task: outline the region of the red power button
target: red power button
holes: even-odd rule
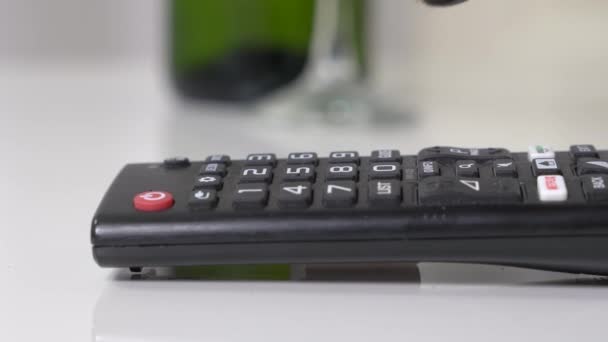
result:
[[[134,207],[138,210],[148,212],[153,212],[162,211],[168,209],[172,207],[174,203],[174,199],[171,193],[160,191],[149,191],[137,194],[133,199]]]

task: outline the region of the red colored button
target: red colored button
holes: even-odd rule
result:
[[[546,176],[545,178],[545,182],[547,189],[552,190],[557,190],[558,188],[557,182],[555,176]]]
[[[162,211],[168,209],[172,207],[174,203],[174,199],[171,193],[167,192],[159,191],[148,191],[135,195],[133,201],[134,207],[138,210],[148,212],[153,212]]]

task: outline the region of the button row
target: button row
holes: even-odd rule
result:
[[[323,193],[322,202],[324,206],[331,208],[344,208],[351,207],[358,201],[358,191],[357,184],[352,181],[337,181],[324,184],[322,189]],[[261,183],[249,183],[247,184],[238,184],[232,196],[232,204],[235,209],[259,209],[265,207],[269,200],[269,188],[267,184]],[[312,204],[313,196],[313,185],[308,182],[298,182],[294,183],[284,183],[279,186],[279,190],[276,196],[278,206],[282,208],[307,208]],[[401,186],[399,182],[394,180],[377,180],[368,183],[368,201],[371,206],[397,206],[401,203],[402,197]],[[191,207],[212,209],[218,202],[217,190],[203,189],[198,188],[192,191],[189,201]]]
[[[460,177],[473,178],[479,177],[479,166],[477,162],[473,160],[457,160],[454,166],[456,171],[456,175]],[[510,159],[495,159],[493,162],[493,166],[494,174],[499,177],[517,177],[517,170],[514,161]],[[441,175],[441,171],[438,161],[427,160],[418,162],[418,173],[420,178],[439,176]]]
[[[203,164],[200,170],[200,174],[196,179],[196,184],[202,187],[218,187],[222,177],[226,175],[227,170],[225,164],[213,163]],[[271,183],[275,172],[271,166],[245,166],[240,171],[238,183]],[[300,164],[296,165],[289,165],[280,171],[280,176],[282,181],[303,181],[314,182],[316,177],[315,165],[311,164]],[[359,177],[359,170],[357,165],[353,163],[346,163],[344,164],[329,164],[325,170],[325,178],[328,180],[344,180],[357,181]],[[373,163],[369,166],[368,173],[369,179],[401,179],[401,164],[396,162],[388,162],[384,163]]]
[[[539,200],[542,202],[562,202],[568,200],[568,189],[564,177],[560,175],[542,175],[537,177],[537,184]],[[595,175],[585,175],[580,178],[584,195],[587,200],[591,202],[603,202],[608,201],[608,175],[593,174]]]
[[[587,144],[580,145],[571,145],[569,149],[571,157],[577,162],[580,158],[598,158],[598,154],[596,149],[593,145]],[[554,150],[550,147],[543,145],[531,145],[528,149],[528,160],[531,162],[536,159],[551,159],[555,158],[555,154]]]
[[[275,154],[271,153],[257,153],[255,154],[249,154],[245,159],[245,165],[254,166],[275,166],[278,160]],[[382,150],[373,150],[369,159],[373,162],[401,162],[402,158],[399,150],[394,150],[384,149]],[[295,153],[289,153],[285,163],[290,164],[308,164],[317,165],[319,160],[317,153],[311,152],[297,152]],[[329,153],[328,163],[353,163],[358,165],[360,161],[359,153],[355,151],[338,151]],[[211,155],[205,159],[205,163],[217,163],[230,165],[231,160],[229,156],[225,155]]]
[[[444,159],[453,160],[472,160],[477,161],[509,159],[510,155],[508,150],[501,148],[487,148],[483,149],[471,148],[445,147],[437,146],[421,150],[418,155],[419,161]],[[597,149],[592,145],[588,144],[570,145],[570,156],[577,161],[582,158],[598,158]],[[371,162],[401,162],[402,158],[398,150],[385,149],[372,151],[370,158]],[[555,153],[552,148],[544,145],[533,145],[528,147],[528,159],[531,163],[535,159],[555,159]],[[275,166],[277,161],[276,155],[271,153],[248,154],[245,161],[245,165],[254,165]],[[356,151],[339,151],[330,153],[328,160],[331,163],[352,163],[359,164],[360,158]],[[318,155],[312,152],[289,153],[286,164],[318,164]],[[230,166],[230,157],[226,155],[212,155],[206,158],[206,163],[218,163]],[[172,167],[186,166],[190,163],[187,158],[173,158],[165,160],[165,166]]]

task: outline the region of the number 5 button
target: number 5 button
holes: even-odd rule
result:
[[[281,185],[277,198],[279,207],[284,208],[305,208],[309,206],[312,201],[312,188],[311,184],[306,182],[300,183],[285,183]]]

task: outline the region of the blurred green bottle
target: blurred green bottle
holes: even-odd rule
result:
[[[188,98],[236,102],[254,100],[296,79],[304,69],[311,37],[314,0],[173,0],[171,11],[171,70],[173,79],[179,93]]]

